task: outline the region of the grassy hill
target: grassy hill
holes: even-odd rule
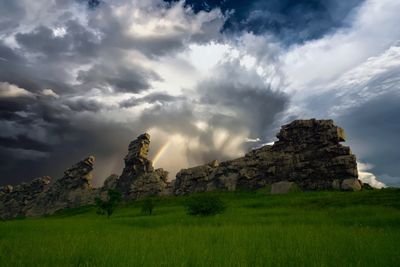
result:
[[[161,199],[155,208],[152,216],[141,215],[141,202],[129,203],[120,206],[110,219],[97,215],[95,206],[63,211],[50,217],[35,219],[24,219],[0,222],[0,266],[260,266],[399,266],[400,258],[400,189],[387,189],[351,193],[335,192],[295,193],[287,195],[267,195],[262,192],[251,193],[247,192],[215,193],[228,205],[225,213],[210,217],[196,217],[186,215],[183,205],[184,197],[172,197]]]

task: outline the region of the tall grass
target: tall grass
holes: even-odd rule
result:
[[[214,193],[228,205],[225,213],[210,217],[195,217],[186,215],[183,204],[185,197],[162,199],[154,210],[153,216],[143,216],[141,212],[141,202],[122,205],[109,220],[95,214],[95,207],[88,207],[65,211],[51,217],[0,222],[0,266],[398,266],[400,259],[398,246],[400,238],[400,190],[383,190],[351,193],[332,192],[300,193],[278,196],[271,196],[259,193]]]

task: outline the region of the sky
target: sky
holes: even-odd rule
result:
[[[145,131],[151,134],[150,156],[157,168],[162,167],[169,171],[171,180],[179,169],[206,163],[214,159],[225,160],[241,156],[250,149],[275,141],[280,126],[295,119],[332,119],[347,132],[347,143],[357,158],[361,180],[377,186],[400,186],[400,137],[400,15],[400,0],[252,0],[248,1],[210,0],[165,1],[159,0],[0,0],[0,184],[15,184],[45,175],[61,177],[65,169],[89,155],[96,155],[94,184],[99,185],[112,173],[121,174],[129,142]]]

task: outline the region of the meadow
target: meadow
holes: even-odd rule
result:
[[[269,195],[264,192],[250,192],[210,193],[220,197],[228,207],[224,213],[209,217],[187,216],[183,203],[186,197],[170,197],[159,199],[152,216],[141,214],[142,202],[126,203],[120,205],[110,219],[96,214],[96,208],[92,206],[62,211],[54,215],[42,218],[10,220],[0,222],[0,266],[194,266],[392,266],[400,266],[400,189],[385,189],[356,192],[322,192],[294,193],[286,195]]]

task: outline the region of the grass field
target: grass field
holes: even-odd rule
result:
[[[0,222],[0,267],[11,266],[319,266],[400,266],[400,189],[387,189],[351,193],[333,192],[296,193],[287,195],[271,196],[261,192],[255,193],[238,192],[232,193],[213,193],[221,197],[227,206],[225,213],[211,217],[195,217],[186,215],[182,202],[186,198],[176,197],[161,199],[154,210],[154,215],[148,216],[141,215],[141,202],[121,205],[110,219],[96,214],[94,206],[64,211],[49,217],[37,219],[24,219]]]

